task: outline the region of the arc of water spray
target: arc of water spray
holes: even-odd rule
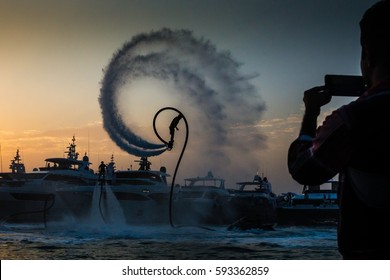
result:
[[[113,141],[123,150],[136,156],[156,156],[167,150],[166,145],[152,143],[135,134],[124,122],[118,108],[118,97],[121,87],[140,77],[147,77],[162,80],[170,80],[179,91],[185,94],[198,105],[207,119],[207,128],[213,131],[213,137],[209,146],[217,150],[235,140],[229,140],[227,136],[229,124],[252,123],[258,119],[265,106],[257,94],[256,89],[247,81],[253,77],[246,77],[240,74],[238,70],[240,64],[235,61],[228,52],[217,52],[216,47],[206,40],[195,38],[191,31],[185,30],[174,31],[165,28],[147,34],[143,33],[134,37],[115,53],[104,72],[99,100],[103,118],[104,127]],[[238,139],[236,136],[230,139]]]

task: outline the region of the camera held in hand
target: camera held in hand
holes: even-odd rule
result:
[[[327,74],[329,75],[325,75],[325,87],[329,92],[333,96],[345,96],[358,97],[366,91],[367,87],[364,81],[362,76],[348,75],[333,75]]]

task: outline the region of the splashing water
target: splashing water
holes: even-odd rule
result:
[[[125,225],[126,221],[125,216],[118,200],[109,185],[104,185],[103,189],[97,184],[94,189],[91,208],[90,213],[90,224],[97,225],[109,224],[114,225]]]

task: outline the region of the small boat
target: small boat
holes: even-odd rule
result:
[[[95,185],[98,177],[89,168],[90,163],[88,157],[84,156],[82,160],[78,160],[78,154],[75,149],[75,137],[69,145],[66,158],[47,158],[45,167],[34,168],[32,172],[27,172],[18,150],[10,165],[10,172],[0,172],[0,218],[2,222],[42,222],[46,223],[47,220],[60,220],[70,213],[64,202],[58,194],[58,190],[75,186]]]
[[[252,181],[237,182],[238,189],[234,190],[230,190],[232,197],[229,204],[232,211],[231,215],[234,221],[228,228],[231,229],[235,228],[244,229],[258,228],[263,229],[272,230],[277,221],[276,204],[276,196],[272,191],[272,187],[266,176],[262,178],[258,175],[256,175]]]
[[[298,194],[290,192],[279,194],[277,201],[278,225],[336,225],[338,221],[339,209],[337,191],[339,184],[337,180],[331,180],[321,185],[316,185],[304,186],[303,189],[302,194]]]

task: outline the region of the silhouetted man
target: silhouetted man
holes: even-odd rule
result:
[[[181,119],[182,119],[183,115],[181,114],[180,114],[174,118],[171,123],[169,127],[171,138],[168,144],[168,148],[170,151],[173,147],[174,139],[175,130],[178,130],[177,126]]]
[[[99,180],[105,180],[106,166],[104,163],[104,161],[101,161],[101,164],[99,166]]]
[[[288,154],[288,167],[293,178],[300,183],[310,185],[322,184],[339,173],[340,187],[339,193],[340,209],[340,219],[338,229],[338,241],[339,251],[345,259],[390,259],[390,228],[388,224],[390,213],[390,146],[390,45],[389,41],[390,33],[390,0],[384,0],[375,4],[365,12],[360,22],[361,64],[361,71],[368,88],[358,99],[337,109],[325,119],[321,126],[317,128],[317,118],[320,113],[320,108],[331,101],[331,94],[323,87],[315,87],[305,92],[303,100],[305,105],[305,111],[299,136],[291,145]]]

